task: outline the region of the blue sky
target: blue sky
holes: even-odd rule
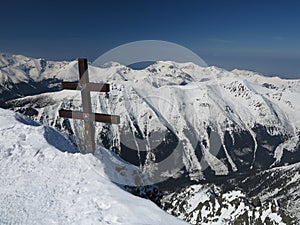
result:
[[[199,55],[210,65],[214,65],[228,69],[238,68],[254,70],[270,75],[276,74],[287,77],[300,77],[300,1],[252,1],[234,0],[180,1],[172,0],[159,1],[127,0],[81,1],[69,0],[35,1],[31,0],[23,1],[12,0],[1,3],[1,10],[0,17],[1,21],[0,52],[38,57],[55,60],[71,60],[80,57],[86,57],[93,60],[105,52],[119,45],[138,40],[161,40],[174,42],[190,49]]]

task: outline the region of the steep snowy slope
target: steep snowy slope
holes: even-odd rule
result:
[[[111,176],[118,174],[115,169],[123,163],[106,150],[102,148],[102,161],[91,155],[83,155],[76,153],[76,149],[60,134],[48,127],[43,126],[11,111],[0,109],[0,224],[126,224],[130,225],[153,224],[186,224],[161,210],[151,202],[134,196],[124,191],[110,181]],[[134,172],[137,168],[127,166],[127,172],[123,171],[123,176],[129,183],[134,181],[134,176],[129,174]],[[110,171],[111,175],[107,175],[106,170]]]

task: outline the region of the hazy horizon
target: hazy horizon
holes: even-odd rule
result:
[[[60,1],[56,0],[40,2],[40,1],[29,0],[25,2],[7,1],[2,3],[3,11],[0,16],[3,22],[0,43],[0,52],[23,55],[36,58],[41,57],[50,60],[71,60],[81,57],[86,57],[91,61],[113,48],[126,43],[142,40],[160,40],[176,43],[189,49],[200,56],[208,64],[230,70],[235,68],[249,70],[253,70],[266,75],[280,75],[281,77],[300,78],[300,30],[300,15],[298,11],[300,3],[295,1],[286,2],[282,1],[271,2],[267,1],[241,1],[233,0],[221,2],[216,0],[208,1],[191,1],[187,2],[177,1],[124,1],[116,0],[99,2],[90,0],[83,3],[68,0]]]

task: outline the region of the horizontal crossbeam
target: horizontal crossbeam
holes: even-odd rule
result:
[[[62,82],[62,89],[75,90],[80,90],[84,89],[88,91],[99,92],[108,92],[110,91],[110,87],[109,84],[105,83],[90,83],[82,84],[79,82]]]
[[[85,113],[80,111],[76,111],[66,110],[61,109],[60,111],[59,109],[59,116],[62,117],[70,118],[75,119],[81,119],[87,121],[93,121],[106,123],[119,124],[120,122],[120,117],[116,115],[103,114],[93,113]]]

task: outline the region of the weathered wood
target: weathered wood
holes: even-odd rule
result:
[[[119,124],[120,122],[120,117],[116,115],[102,114],[95,113],[95,121],[105,123],[115,124]]]
[[[98,92],[109,92],[110,90],[110,85],[106,83],[88,83],[84,85],[83,85],[79,82],[62,82],[62,89],[75,90],[80,90],[85,89],[89,91]]]
[[[84,86],[89,83],[89,77],[88,68],[87,59],[78,59],[78,65],[80,80],[81,85]],[[91,100],[90,92],[86,89],[85,88],[81,90],[83,112],[92,113]]]
[[[85,153],[94,153],[95,149],[95,129],[92,120],[84,120],[85,132],[84,130],[85,135],[84,146],[81,147],[85,149]],[[88,83],[89,83],[89,79],[88,66],[87,59],[78,59],[78,68],[79,72],[80,82],[83,86]],[[90,93],[87,89],[82,89],[81,92],[82,104],[83,112],[86,113],[91,114],[92,112],[91,99]]]
[[[78,90],[78,86],[79,82],[62,82],[62,89],[74,90]]]
[[[89,83],[85,85],[87,86],[85,87],[81,86],[81,88],[85,88],[89,91],[100,92],[109,92],[110,90],[110,85],[105,83]]]
[[[94,121],[99,122],[115,124],[119,124],[120,122],[120,117],[116,115],[103,114],[95,113],[85,113],[80,111],[62,110],[64,109],[60,110],[59,111],[59,116],[61,117],[77,119]]]

